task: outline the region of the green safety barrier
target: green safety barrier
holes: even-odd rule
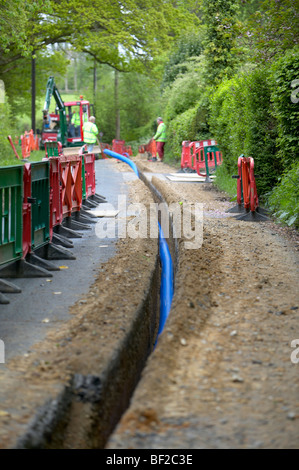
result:
[[[23,166],[0,167],[0,265],[22,258],[22,214],[23,192]]]
[[[46,146],[48,157],[57,157],[59,156],[58,143],[56,142],[46,142]]]
[[[36,249],[50,242],[50,229],[49,225],[50,219],[50,208],[49,199],[50,191],[49,168],[49,161],[45,161],[41,162],[31,163],[31,197],[33,201],[31,208],[31,230],[32,250]]]

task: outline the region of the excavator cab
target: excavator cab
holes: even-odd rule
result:
[[[87,122],[90,116],[90,106],[88,101],[84,100],[73,102],[65,102],[66,115],[67,131],[67,146],[78,146],[78,142],[83,144],[84,140],[83,133],[83,126],[85,122]]]
[[[83,124],[90,118],[90,103],[81,96],[79,101],[74,101],[64,102],[55,84],[54,77],[48,77],[46,96],[43,111],[43,130],[41,142],[43,146],[45,142],[51,140],[60,141],[63,147],[75,147],[82,146],[84,142],[83,129]],[[49,114],[50,103],[52,95],[55,98],[56,107],[55,114]],[[50,132],[55,124],[60,127],[54,132]],[[56,116],[51,122],[52,117]]]

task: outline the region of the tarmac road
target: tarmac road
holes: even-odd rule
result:
[[[23,290],[21,294],[5,294],[11,302],[6,305],[0,305],[0,339],[4,341],[5,347],[5,357],[6,361],[17,355],[26,354],[34,343],[43,339],[51,327],[57,329],[65,321],[69,319],[69,307],[86,294],[93,282],[100,264],[108,261],[115,253],[116,238],[109,238],[101,239],[96,236],[95,231],[96,224],[90,224],[91,229],[80,232],[84,237],[72,239],[74,247],[70,250],[77,260],[57,260],[51,262],[62,268],[58,271],[52,271],[52,277],[44,278],[8,279]],[[117,209],[118,194],[128,195],[126,180],[132,179],[132,173],[123,173],[115,171],[108,160],[97,160],[95,164],[96,174],[96,192],[106,198],[108,204],[100,204],[99,208],[104,209],[110,207],[111,203]]]

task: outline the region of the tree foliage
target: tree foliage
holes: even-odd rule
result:
[[[208,84],[215,84],[220,82],[224,77],[232,75],[237,60],[236,39],[238,31],[237,17],[238,7],[238,1],[234,0],[203,0],[203,20],[206,28],[205,39],[205,53],[207,65],[206,70],[206,79]]]
[[[203,33],[201,29],[193,33],[184,34],[180,39],[176,41],[175,45],[173,47],[173,51],[170,55],[168,60],[165,65],[164,74],[162,84],[162,88],[164,88],[172,83],[176,78],[180,73],[180,75],[186,73],[188,69],[187,63],[189,59],[193,57],[197,57],[201,55],[203,51],[202,41]]]
[[[287,50],[294,47],[298,43],[299,39],[298,33],[299,29],[299,0],[266,0],[261,2],[258,9],[249,16],[248,21],[245,22],[243,30],[244,37],[246,38],[248,46],[251,52],[250,56],[254,62],[266,62],[274,60],[274,58],[281,55]]]
[[[299,47],[291,49],[282,57],[272,65],[272,93],[271,98],[274,105],[273,114],[277,121],[278,125],[278,133],[277,144],[279,151],[278,156],[282,161],[285,168],[291,165],[298,157],[299,135],[298,120],[299,122],[299,98],[298,94],[299,90]]]

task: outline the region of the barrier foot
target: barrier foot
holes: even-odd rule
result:
[[[7,278],[25,278],[46,277],[52,277],[52,274],[44,268],[33,265],[29,263],[24,260],[18,260],[0,269],[0,277]]]
[[[244,207],[244,205],[240,204],[235,205],[237,206],[232,207],[232,208],[227,210],[226,213],[241,213],[246,211]]]
[[[19,287],[14,284],[7,281],[5,281],[2,279],[0,279],[0,292],[5,293],[21,293],[22,291]]]
[[[26,261],[33,265],[41,267],[48,270],[49,271],[60,271],[60,268],[46,259],[41,258],[34,253],[29,253],[26,258]]]
[[[212,183],[212,181],[208,175],[205,180],[205,183]]]
[[[79,212],[74,212],[72,215],[72,217],[75,221],[90,224],[94,224],[98,222],[93,218],[88,216],[81,213],[81,211]]]
[[[96,193],[97,194],[92,195],[87,199],[95,202],[102,203],[108,202],[107,201],[105,197],[100,195]]]
[[[99,203],[88,200],[84,200],[82,203],[83,207],[89,208],[93,208],[97,207]]]
[[[8,304],[10,303],[9,299],[0,292],[0,304]]]
[[[92,228],[88,225],[77,221],[72,219],[71,217],[68,217],[63,220],[63,226],[73,230],[89,230]]]
[[[267,209],[261,208],[259,205],[256,210],[257,213],[258,211],[258,213],[266,216],[270,215],[270,213]]]
[[[57,225],[53,230],[59,235],[65,236],[67,238],[82,238],[82,235],[77,232],[73,230],[68,228],[61,225]]]
[[[60,245],[67,248],[73,248],[73,242],[69,239],[61,235],[60,235],[53,233],[52,240],[52,242],[56,245]]]
[[[50,243],[44,246],[43,246],[36,250],[36,253],[41,257],[47,260],[62,260],[64,259],[75,260],[76,258],[70,251],[54,245]]]
[[[264,221],[269,221],[270,219],[266,216],[261,214],[256,211],[250,211],[248,212],[237,217],[236,216],[236,220],[251,221],[251,222]]]
[[[80,213],[80,214],[89,218],[96,219],[98,220],[98,217],[86,211],[85,209],[81,208]]]

